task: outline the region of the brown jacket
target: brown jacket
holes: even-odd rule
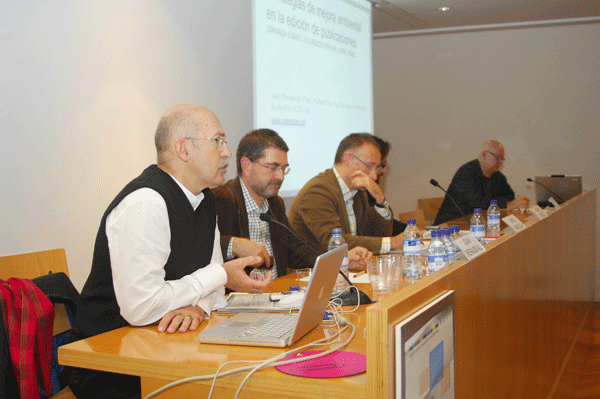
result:
[[[238,237],[249,238],[249,225],[247,212],[239,176],[211,189],[215,195],[218,225],[221,236],[221,247],[224,259],[226,255],[228,245],[231,237]],[[272,222],[269,226],[274,255],[277,266],[277,273],[279,277],[287,274],[287,268],[313,268],[317,255],[314,251],[308,248],[284,228]],[[269,213],[272,218],[290,227],[285,210],[285,205],[281,197],[276,196],[266,200],[269,204]]]
[[[355,195],[353,207],[357,223],[357,235],[351,235],[347,212],[340,186],[332,169],[328,169],[307,182],[296,196],[291,206],[289,221],[293,229],[310,244],[326,249],[331,236],[332,229],[338,227],[342,229],[342,234],[350,249],[360,245],[374,252],[381,250],[382,237],[388,237],[392,235],[393,222],[382,217],[374,208],[368,204],[368,197],[366,192],[359,192]]]

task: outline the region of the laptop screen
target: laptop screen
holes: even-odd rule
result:
[[[552,197],[560,204],[574,197],[582,192],[582,177],[579,175],[552,175],[550,176],[536,176],[535,181],[539,184],[535,184],[536,189],[536,199],[538,204],[543,203],[547,203],[549,198]]]

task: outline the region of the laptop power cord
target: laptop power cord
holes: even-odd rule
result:
[[[350,322],[338,313],[335,313],[336,324],[345,326],[340,329],[332,336],[317,340],[313,342],[286,352],[272,358],[261,361],[234,361],[223,363],[219,368],[215,374],[190,377],[178,380],[164,386],[147,395],[144,399],[150,399],[167,390],[179,385],[190,382],[213,379],[213,381],[208,399],[210,399],[218,377],[222,377],[245,371],[250,371],[241,383],[234,398],[238,399],[242,389],[252,374],[261,369],[268,366],[272,367],[300,362],[325,356],[336,351],[341,350],[351,342],[355,335],[356,331],[356,327]],[[337,343],[329,349],[323,352],[313,355],[285,360],[281,360],[290,354],[302,351],[310,347],[317,346],[330,345],[335,342],[333,339],[338,337],[348,328],[352,329],[350,335],[344,342]],[[220,370],[226,365],[234,363],[259,363],[256,365],[251,365],[225,371],[221,373]]]

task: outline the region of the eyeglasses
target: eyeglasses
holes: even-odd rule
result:
[[[351,153],[348,154],[350,155],[359,161],[364,165],[370,170],[375,170],[377,174],[382,174],[384,170],[384,168],[380,165],[372,165],[368,164],[353,154]]]
[[[494,156],[498,161],[504,162],[505,160],[505,158],[488,150],[487,151],[487,152]]]
[[[216,137],[184,137],[184,139],[191,140],[197,140],[201,139],[212,140],[216,141],[218,148],[222,148],[224,144],[227,144],[227,142],[223,136],[220,136]]]
[[[255,163],[267,169],[272,173],[276,173],[279,171],[281,171],[283,175],[287,175],[290,171],[291,170],[289,166],[289,165],[282,166],[277,164],[264,165],[256,161],[253,163]]]

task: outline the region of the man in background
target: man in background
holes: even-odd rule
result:
[[[209,187],[222,183],[231,154],[226,143],[225,134],[218,118],[209,109],[191,105],[179,105],[168,109],[159,122],[155,135],[157,154],[157,165],[151,165],[121,191],[111,203],[102,218],[95,243],[91,272],[81,292],[77,307],[76,322],[71,341],[85,338],[128,325],[141,326],[158,322],[157,331],[170,333],[194,331],[211,311],[225,305],[224,286],[235,290],[260,293],[266,289],[270,281],[270,272],[265,280],[255,280],[244,272],[244,267],[262,264],[264,260],[258,256],[247,256],[224,264],[220,248],[220,234],[216,223],[215,202]],[[72,368],[68,371],[70,388],[77,398],[139,398],[141,394],[139,377],[82,369]]]
[[[273,219],[289,227],[284,201],[278,194],[285,177],[290,170],[287,158],[289,149],[286,143],[275,131],[268,129],[259,129],[250,132],[242,138],[237,148],[236,161],[238,176],[217,187],[212,189],[216,199],[219,229],[221,233],[221,248],[226,259],[231,259],[236,254],[236,247],[250,245],[248,239],[252,242],[261,243],[274,259],[273,278],[287,274],[288,268],[312,268],[318,253],[295,237],[285,228],[275,223],[270,224],[259,219],[261,214],[266,213]],[[366,267],[366,260],[373,254],[361,247],[349,251],[349,260],[355,268]]]
[[[460,167],[455,174],[448,189],[434,223],[436,225],[470,214],[476,208],[487,209],[492,199],[496,200],[500,209],[529,206],[529,198],[524,196],[516,197],[504,174],[500,172],[505,160],[505,150],[502,144],[494,140],[489,140],[484,143],[480,149],[478,158],[468,162]],[[461,211],[450,199],[450,195],[456,202]]]
[[[378,142],[381,154],[381,159],[380,170],[378,170],[378,177],[376,181],[380,185],[380,179],[387,171],[387,161],[390,149],[391,149],[391,144],[387,141],[377,136],[373,136],[377,142]],[[393,228],[392,235],[397,235],[403,232],[406,228],[406,224],[394,218],[393,219]],[[374,198],[371,196],[369,196],[370,205],[374,206]]]
[[[333,228],[341,228],[343,237],[350,247],[362,246],[373,252],[387,253],[391,250],[400,249],[403,245],[403,234],[391,236],[393,227],[392,213],[383,191],[377,183],[377,179],[383,171],[381,167],[381,153],[378,141],[369,133],[353,133],[342,140],[335,155],[333,168],[326,170],[307,182],[294,199],[290,212],[290,223],[297,233],[310,243],[326,249]],[[369,194],[374,199],[373,206],[369,202]]]

